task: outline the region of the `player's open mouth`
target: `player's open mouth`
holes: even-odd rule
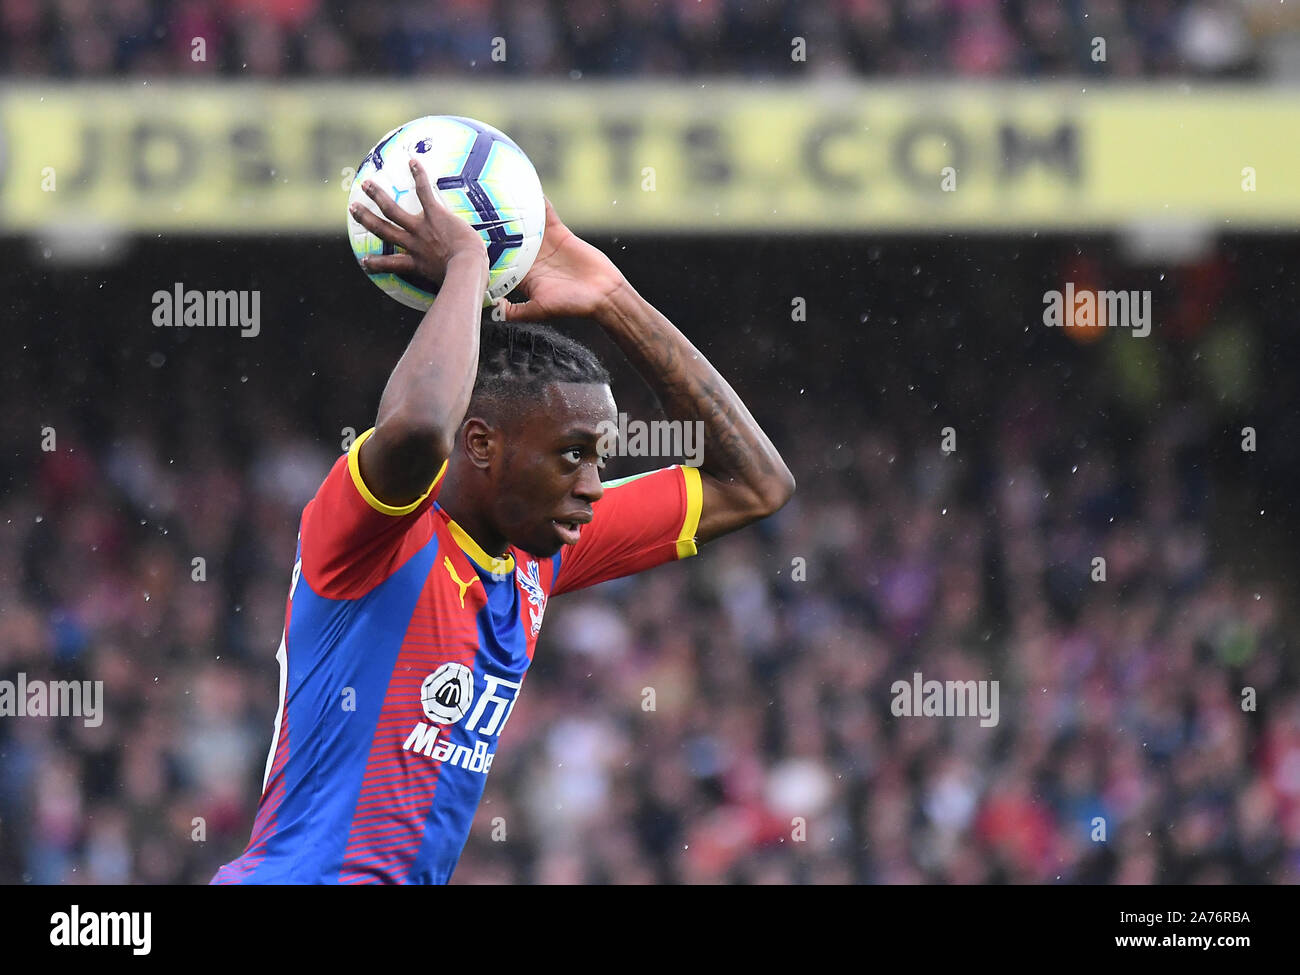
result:
[[[580,528],[578,522],[552,519],[552,523],[556,528],[558,533],[565,544],[576,544],[580,537]]]

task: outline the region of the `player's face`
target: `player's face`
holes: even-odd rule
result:
[[[603,435],[617,423],[615,402],[608,384],[555,383],[548,386],[540,402],[520,418],[507,440],[496,485],[495,521],[511,544],[541,558],[553,556],[563,545],[577,543],[583,526],[591,520],[592,504],[602,496],[601,471],[605,460],[598,450],[611,440]]]

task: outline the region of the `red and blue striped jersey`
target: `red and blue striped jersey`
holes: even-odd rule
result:
[[[378,501],[362,481],[356,456],[369,430],[339,459],[303,512],[280,649],[279,707],[251,839],[242,856],[220,868],[212,883],[446,883],[465,845],[497,747],[531,661],[548,598],[695,554],[701,499],[700,473],[691,467],[672,467],[608,483],[577,543],[544,560],[512,547],[504,558],[490,557],[435,503],[446,465],[423,497],[400,509]]]

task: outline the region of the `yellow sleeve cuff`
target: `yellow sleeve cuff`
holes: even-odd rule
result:
[[[686,514],[681,531],[676,542],[677,558],[682,559],[696,555],[698,551],[695,536],[698,530],[702,507],[702,483],[698,468],[683,465],[680,469],[683,475],[687,498]]]
[[[374,433],[373,426],[355,439],[348,452],[348,468],[354,485],[358,492],[373,509],[383,514],[393,516],[403,516],[411,513],[424,501],[438,484],[446,472],[448,460],[444,461],[437,475],[426,491],[418,498],[406,505],[400,506],[388,505],[377,498],[364,482],[359,467],[359,450],[364,441]]]

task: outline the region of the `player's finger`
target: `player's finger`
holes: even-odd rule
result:
[[[529,301],[514,304],[504,297],[496,301],[496,307],[499,311],[502,321],[513,323],[537,321],[541,316],[540,309],[535,302]]]
[[[363,183],[363,190],[376,203],[382,214],[395,224],[409,232],[414,232],[419,222],[419,217],[410,213],[396,203],[393,199],[385,190],[372,180],[368,179]]]
[[[447,208],[439,193],[435,192],[429,181],[427,174],[423,166],[416,158],[412,157],[409,162],[414,179],[417,196],[423,210],[427,213],[437,210],[446,210]]]
[[[351,205],[350,211],[354,219],[362,226],[380,239],[409,249],[411,237],[405,230],[381,218],[368,208],[359,202]]]
[[[369,274],[382,273],[410,274],[416,272],[416,267],[413,257],[408,254],[368,256],[361,260],[361,265],[364,271]]]
[[[549,226],[553,224],[563,226],[562,222],[549,198],[544,196],[545,212],[545,226]]]

